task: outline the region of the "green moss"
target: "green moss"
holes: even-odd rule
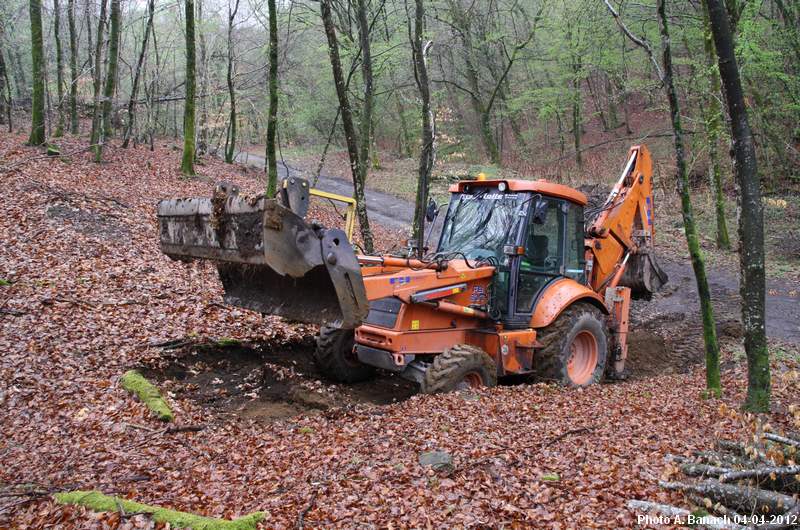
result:
[[[130,370],[123,375],[121,379],[122,388],[134,394],[162,421],[172,421],[174,417],[173,413],[170,408],[162,397],[157,387],[151,383],[136,370]]]
[[[233,338],[222,338],[218,340],[217,341],[217,345],[220,347],[229,347],[240,346],[241,344],[242,343],[238,340]]]
[[[97,491],[77,491],[56,493],[54,497],[59,504],[74,504],[84,506],[98,512],[116,512],[123,511],[127,514],[150,514],[155,522],[168,523],[174,528],[190,528],[194,530],[255,530],[256,524],[264,518],[264,512],[257,512],[232,520],[216,519],[154,506],[143,504],[113,496],[109,496]]]
[[[9,281],[2,278],[0,278],[0,286],[10,286],[12,283]]]

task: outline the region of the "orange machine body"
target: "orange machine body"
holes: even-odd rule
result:
[[[481,348],[496,360],[499,375],[532,372],[537,346],[537,330],[548,326],[568,307],[580,301],[598,307],[607,317],[616,353],[611,360],[620,372],[624,366],[631,289],[617,285],[625,268],[626,253],[635,252],[641,238],[653,239],[651,161],[646,147],[636,146],[631,149],[629,164],[606,203],[605,208],[587,230],[585,245],[586,261],[585,284],[564,276],[550,283],[539,293],[528,328],[506,329],[497,317],[486,312],[495,272],[494,266],[472,266],[463,259],[434,263],[405,258],[358,256],[370,306],[370,317],[354,331],[356,344],[372,352],[386,353],[382,365],[373,358],[370,362],[391,370],[401,371],[417,357],[437,354],[456,344],[470,344]],[[497,186],[501,181],[510,192],[530,192],[566,200],[581,206],[587,203],[585,195],[570,187],[544,181],[502,180],[462,181],[450,187],[450,192],[463,192],[466,186]]]

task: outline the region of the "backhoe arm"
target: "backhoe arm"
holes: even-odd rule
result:
[[[620,285],[630,287],[634,297],[649,297],[666,282],[666,277],[651,257],[654,246],[654,229],[652,163],[649,151],[644,145],[631,147],[624,170],[601,210],[587,231],[587,261],[591,262],[590,284],[595,291],[602,292],[606,287]]]

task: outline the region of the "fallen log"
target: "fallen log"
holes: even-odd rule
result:
[[[729,454],[722,453],[715,451],[695,451],[692,455],[702,463],[723,467],[744,467],[750,465],[749,459]]]
[[[719,481],[722,483],[735,481],[745,479],[754,479],[757,481],[774,481],[778,478],[783,477],[790,477],[794,475],[800,475],[800,466],[773,467],[765,467],[735,471],[729,471],[719,476]],[[800,479],[794,479],[799,482]]]
[[[120,512],[125,515],[142,514],[149,514],[156,523],[169,523],[171,528],[190,528],[194,530],[255,530],[258,522],[264,519],[265,515],[263,512],[256,512],[233,520],[217,519],[155,506],[148,505],[118,497],[106,495],[98,491],[77,491],[55,493],[54,498],[58,503],[84,506],[96,512]]]
[[[126,390],[136,395],[160,420],[169,422],[174,419],[173,413],[169,406],[160,394],[159,390],[136,370],[131,370],[122,375],[120,380],[122,387]]]
[[[730,468],[690,462],[687,462],[680,465],[681,471],[686,475],[692,477],[718,477],[732,471]]]
[[[722,504],[736,511],[745,513],[772,514],[780,514],[795,507],[798,501],[791,496],[750,486],[739,486],[721,483],[716,480],[710,479],[703,482],[693,484],[659,481],[659,485],[665,489],[696,493]]]
[[[797,448],[800,448],[800,440],[795,440],[791,438],[783,436],[778,435],[773,433],[764,433],[762,437],[768,440],[786,445]]]

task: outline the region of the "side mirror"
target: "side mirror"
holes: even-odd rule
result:
[[[425,216],[426,221],[430,223],[436,219],[438,212],[438,208],[434,199],[430,199],[426,209]]]
[[[532,214],[532,222],[536,224],[543,225],[546,221],[549,204],[547,200],[539,198],[536,202],[534,206],[534,210]]]

